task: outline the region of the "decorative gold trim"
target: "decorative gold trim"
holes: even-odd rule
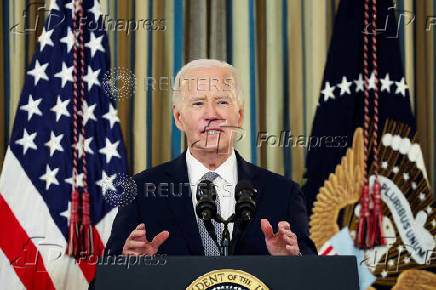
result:
[[[233,283],[239,286],[245,287],[251,290],[269,290],[269,288],[261,281],[256,277],[246,272],[241,270],[227,269],[222,269],[220,270],[214,270],[207,273],[199,277],[188,286],[185,290],[209,289],[211,287],[217,286],[223,283]]]

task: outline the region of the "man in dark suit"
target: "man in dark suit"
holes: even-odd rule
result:
[[[120,208],[113,225],[111,236],[107,244],[107,253],[112,254],[135,255],[153,255],[157,253],[172,255],[218,255],[219,251],[206,230],[203,221],[195,215],[196,195],[197,184],[206,178],[216,185],[218,212],[226,219],[235,211],[234,189],[239,180],[247,180],[251,182],[255,190],[256,213],[243,231],[240,224],[230,225],[232,241],[231,253],[238,255],[312,255],[316,254],[316,249],[309,237],[308,224],[304,198],[298,185],[292,181],[247,162],[233,149],[234,136],[232,128],[241,128],[244,115],[243,101],[236,71],[228,64],[214,60],[195,60],[184,66],[176,76],[175,83],[180,88],[173,91],[173,113],[177,127],[186,134],[188,149],[180,156],[174,160],[144,171],[134,176],[138,189],[138,194],[135,200],[127,206]],[[221,234],[221,225],[214,223],[217,237]]]

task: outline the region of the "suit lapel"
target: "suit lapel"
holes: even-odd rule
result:
[[[261,189],[260,183],[255,181],[257,181],[257,177],[255,173],[255,166],[252,164],[247,162],[241,157],[237,151],[235,151],[237,159],[238,167],[238,183],[243,180],[246,180],[250,182],[253,186],[256,191],[255,198],[256,206],[260,203],[261,199],[263,196],[263,192]]]
[[[204,248],[202,244],[197,222],[192,202],[191,193],[186,163],[186,150],[183,154],[169,164],[167,168],[167,174],[171,176],[171,180],[174,182],[174,186],[178,186],[182,184],[182,197],[175,197],[168,199],[168,205],[172,213],[175,218],[175,222],[179,225],[189,249],[191,255],[204,255]]]

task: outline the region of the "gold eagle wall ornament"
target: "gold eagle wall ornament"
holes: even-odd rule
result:
[[[428,183],[421,150],[416,137],[407,125],[388,120],[384,124],[378,147],[379,163],[379,173],[378,178],[382,186],[383,223],[382,228],[387,244],[370,249],[364,251],[365,264],[376,279],[372,286],[377,288],[377,285],[394,286],[400,274],[411,269],[420,275],[428,275],[419,270],[436,271],[436,211],[433,206],[434,202],[433,194],[430,190]],[[344,228],[348,228],[349,234],[353,239],[359,216],[361,187],[363,183],[363,135],[362,128],[357,128],[353,137],[353,146],[347,150],[346,155],[342,157],[341,162],[319,190],[310,221],[310,233],[320,255],[336,254],[329,241]],[[374,179],[374,168],[370,166],[369,175],[370,184]],[[367,147],[372,149],[372,143]]]
[[[395,285],[391,290],[408,290],[412,289],[417,290],[436,290],[436,274],[423,270],[404,270],[399,276]]]
[[[340,211],[346,207],[347,215],[352,215],[353,205],[360,200],[360,194],[364,179],[363,170],[364,167],[363,132],[362,128],[357,128],[353,136],[353,143],[352,148],[348,148],[345,156],[341,158],[341,162],[336,168],[335,173],[331,173],[320,190],[317,196],[317,200],[314,204],[313,213],[310,219],[310,235],[316,246],[319,251],[324,244],[333,236],[338,233],[340,229],[337,222]]]

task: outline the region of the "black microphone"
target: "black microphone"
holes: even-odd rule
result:
[[[199,218],[205,221],[209,221],[215,218],[217,213],[217,206],[215,201],[216,199],[216,191],[214,185],[211,181],[207,180],[203,180],[198,184],[196,196],[197,199],[196,212]]]
[[[249,181],[245,180],[241,180],[235,188],[235,198],[236,202],[235,209],[236,219],[241,221],[243,225],[244,224],[248,223],[254,215],[256,207],[255,198],[255,190]]]
[[[217,216],[217,209],[216,200],[217,194],[213,182],[206,180],[201,180],[197,187],[197,194],[196,192],[197,204],[195,209],[198,217],[203,220],[205,228],[209,234],[216,245],[219,250],[220,248],[214,226],[211,221]]]

